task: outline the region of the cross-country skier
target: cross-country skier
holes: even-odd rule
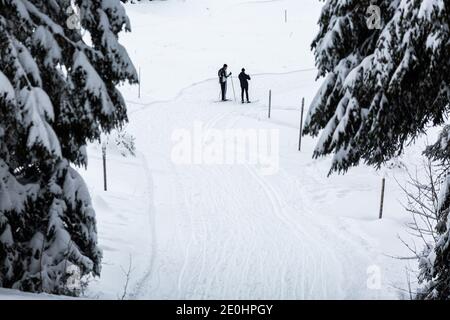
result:
[[[221,86],[222,100],[222,101],[226,101],[227,83],[227,78],[231,76],[232,75],[231,71],[227,76],[227,64],[224,64],[223,68],[220,69],[218,73],[220,86]]]
[[[241,102],[244,103],[244,93],[245,91],[247,103],[250,103],[249,99],[249,95],[248,91],[249,87],[248,80],[251,80],[250,76],[245,73],[245,69],[243,67],[241,74],[240,72],[239,77],[241,88]]]

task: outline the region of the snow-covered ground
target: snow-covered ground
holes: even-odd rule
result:
[[[404,236],[404,223],[408,218],[398,201],[404,198],[392,176],[403,172],[388,172],[384,219],[378,220],[381,180],[384,173],[365,167],[356,168],[344,176],[334,175],[327,179],[330,159],[313,160],[311,156],[315,140],[304,138],[302,153],[297,152],[301,97],[311,101],[320,83],[315,81],[314,61],[310,48],[321,6],[316,0],[267,1],[211,0],[181,1],[172,0],[126,6],[134,27],[122,40],[142,75],[142,96],[138,100],[136,87],[122,89],[128,102],[130,122],[127,130],[137,138],[138,157],[134,159],[113,155],[108,162],[110,192],[102,192],[101,148],[90,148],[90,167],[84,175],[91,189],[99,221],[100,242],[105,254],[102,279],[91,284],[91,295],[115,299],[122,294],[131,255],[132,268],[129,298],[146,299],[245,299],[399,298],[404,295],[397,287],[406,288],[406,262],[388,256],[410,255],[398,239],[399,234]],[[173,161],[172,152],[176,144],[172,139],[174,132],[184,129],[193,134],[195,125],[201,125],[206,129],[279,129],[279,172],[264,176],[256,165],[181,165]],[[214,103],[218,98],[217,70],[226,62],[236,77],[242,66],[253,76],[250,89],[251,99],[259,102],[249,105]],[[272,120],[267,119],[268,89],[272,91]],[[284,20],[284,10],[288,10],[288,24]],[[380,287],[376,284],[379,271]],[[415,268],[414,260],[409,267]]]
[[[315,0],[250,1],[246,0],[169,0],[126,6],[134,31],[121,39],[142,75],[142,96],[137,98],[137,87],[121,87],[128,104],[130,122],[126,130],[136,136],[137,157],[122,157],[112,146],[108,151],[108,192],[103,191],[101,148],[97,145],[89,146],[89,168],[80,170],[88,183],[97,213],[100,244],[104,252],[102,277],[92,281],[87,296],[91,298],[117,299],[123,296],[129,268],[129,284],[125,292],[128,299],[377,299],[395,299],[408,297],[401,289],[406,289],[406,268],[416,269],[416,261],[394,259],[390,256],[409,256],[408,251],[397,236],[409,239],[404,226],[409,218],[399,202],[404,197],[396,181],[404,182],[405,172],[401,169],[379,171],[361,165],[342,176],[335,174],[328,178],[330,159],[311,159],[315,139],[304,137],[302,152],[297,152],[301,97],[306,98],[305,112],[320,83],[315,81],[314,60],[310,49],[322,3]],[[260,166],[249,163],[227,164],[181,164],[173,158],[177,132],[196,135],[195,128],[201,126],[218,137],[230,129],[247,129],[279,136],[279,149],[273,149],[272,172],[265,174]],[[219,95],[217,71],[226,62],[236,77],[243,66],[252,77],[250,93],[253,104],[215,103]],[[403,161],[412,167],[418,163],[423,141],[408,149]],[[387,178],[384,219],[378,219],[382,175]],[[272,118],[267,120],[268,90],[272,90]],[[201,142],[202,150],[209,148],[210,140]],[[284,23],[286,9],[289,22]],[[227,96],[233,96],[231,85]]]
[[[6,289],[0,288],[0,300],[74,300],[74,298],[61,296],[52,295],[44,294],[38,294],[22,292],[22,291]]]

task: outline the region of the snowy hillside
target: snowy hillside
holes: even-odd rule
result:
[[[410,256],[398,236],[408,239],[404,225],[409,218],[398,201],[405,199],[395,179],[403,183],[406,176],[403,169],[379,170],[361,166],[342,176],[336,175],[326,178],[331,163],[329,158],[315,160],[311,158],[316,141],[304,137],[302,152],[297,152],[301,99],[306,98],[305,112],[320,84],[315,81],[316,75],[310,44],[317,30],[316,24],[322,3],[315,0],[248,1],[240,0],[169,0],[126,6],[134,31],[121,38],[137,68],[141,70],[141,98],[136,87],[121,87],[128,104],[130,123],[125,130],[136,137],[137,157],[123,157],[111,145],[107,153],[108,191],[103,191],[101,146],[89,146],[89,168],[79,170],[89,186],[98,218],[99,240],[104,254],[102,278],[92,281],[87,295],[92,298],[175,299],[363,299],[406,298],[407,268],[416,269],[416,261],[395,259],[391,256]],[[258,152],[255,163],[221,163],[202,159],[190,163],[174,160],[174,150],[184,133],[200,140],[199,153],[208,150],[208,145],[218,142],[226,130],[242,130],[280,137],[269,153]],[[216,103],[219,95],[217,71],[226,62],[234,76],[235,95],[239,95],[237,76],[243,66],[251,76],[250,93],[252,104]],[[413,167],[418,163],[423,141],[409,148],[402,161]],[[384,217],[378,220],[382,176],[387,178]],[[272,117],[267,119],[268,91],[272,89]],[[234,96],[230,82],[228,97]]]

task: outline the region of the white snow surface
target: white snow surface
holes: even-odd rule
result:
[[[323,3],[313,0],[246,1],[242,0],[170,0],[126,5],[133,32],[120,37],[121,42],[127,49],[136,67],[141,69],[142,96],[137,98],[137,87],[121,86],[128,105],[130,122],[126,130],[136,137],[137,157],[123,157],[110,142],[107,155],[108,191],[103,191],[101,146],[94,144],[88,147],[89,161],[88,169],[79,169],[90,190],[98,220],[99,242],[104,254],[101,278],[92,281],[86,296],[93,299],[117,299],[123,295],[127,271],[131,265],[130,282],[124,296],[128,299],[407,299],[407,269],[417,270],[416,261],[395,259],[390,256],[410,256],[409,252],[397,237],[409,240],[404,227],[409,218],[399,201],[405,199],[395,179],[404,184],[406,174],[402,169],[378,170],[364,166],[350,170],[346,175],[327,176],[332,157],[315,160],[311,156],[317,140],[304,137],[302,153],[297,151],[301,97],[306,99],[305,113],[322,81],[315,82],[316,72],[310,44],[318,28],[316,24]],[[254,165],[178,165],[170,159],[174,144],[171,139],[175,130],[191,129],[199,122],[209,129],[275,129],[280,133],[279,170],[275,175],[263,175]],[[226,62],[236,78],[243,66],[251,76],[250,94],[253,104],[215,103],[219,95],[217,71]],[[421,140],[407,150],[402,161],[414,168],[425,143]],[[383,220],[378,219],[382,176],[387,178]],[[267,120],[268,89],[272,90],[272,118]],[[21,294],[2,290],[0,298],[20,298]],[[227,97],[232,97],[232,89],[229,85]],[[283,20],[288,9],[288,24]],[[239,90],[235,79],[236,95]]]

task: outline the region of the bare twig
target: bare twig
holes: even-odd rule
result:
[[[131,277],[132,269],[132,257],[130,254],[129,259],[129,265],[127,270],[125,270],[122,266],[121,269],[123,273],[124,273],[126,277],[126,281],[124,287],[122,295],[120,298],[120,300],[125,300],[128,294],[128,288]]]

